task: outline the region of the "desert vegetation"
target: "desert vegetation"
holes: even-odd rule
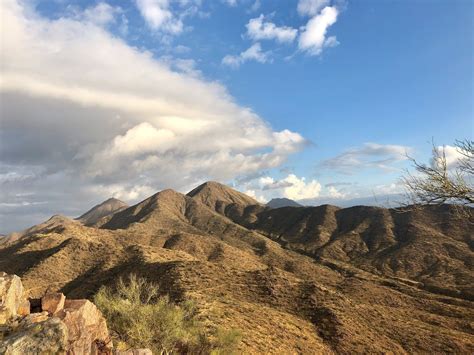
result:
[[[409,202],[417,205],[432,204],[442,204],[447,203],[464,206],[472,206],[474,203],[474,141],[466,139],[456,141],[455,145],[457,153],[461,158],[457,164],[453,168],[447,158],[445,147],[439,148],[434,144],[432,150],[432,158],[429,164],[421,163],[410,157],[416,172],[415,174],[408,173],[403,179]],[[470,210],[461,210],[466,211],[470,212]]]
[[[225,330],[219,328],[210,333],[199,320],[195,304],[191,301],[186,301],[178,305],[170,301],[168,296],[159,296],[158,286],[141,277],[131,274],[125,279],[120,278],[115,287],[102,287],[94,298],[94,302],[103,313],[107,320],[108,325],[116,344],[119,349],[137,348],[148,348],[157,354],[233,354],[240,340],[240,333],[236,330]]]
[[[124,349],[151,348],[155,353],[232,353],[237,348],[240,353],[260,354],[329,353],[473,353],[474,343],[468,324],[473,322],[472,302],[474,298],[471,248],[474,225],[464,218],[453,218],[456,206],[452,204],[421,206],[417,209],[389,209],[365,206],[339,208],[335,206],[268,208],[237,191],[215,182],[208,182],[186,195],[170,190],[164,190],[134,205],[102,218],[95,224],[57,216],[12,237],[0,246],[0,270],[20,276],[31,298],[42,298],[45,292],[61,292],[70,300],[94,298],[107,320],[107,341],[112,337],[114,348]],[[109,209],[101,203],[88,214],[94,216]],[[236,332],[227,330],[236,328],[242,332],[241,342]],[[128,277],[131,272],[146,278]],[[452,163],[452,150],[446,154]],[[114,284],[121,275],[125,279]]]

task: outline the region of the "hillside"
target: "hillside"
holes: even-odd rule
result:
[[[85,213],[76,219],[85,225],[89,225],[88,226],[96,224],[100,220],[105,217],[107,217],[128,207],[126,203],[115,198],[110,198],[105,201],[95,206]]]
[[[120,276],[134,272],[160,285],[160,290],[178,302],[187,299],[195,300],[202,319],[208,327],[238,328],[244,333],[240,351],[248,353],[318,353],[397,352],[472,353],[474,349],[472,286],[472,248],[473,224],[452,217],[449,206],[424,208],[420,211],[402,211],[360,206],[346,209],[329,206],[269,209],[249,197],[218,183],[211,182],[202,185],[186,195],[170,190],[164,190],[133,206],[123,209],[95,226],[86,226],[71,219],[56,217],[0,247],[0,270],[19,275],[32,296],[41,296],[47,288],[63,292],[69,297],[91,297],[102,284],[111,284]]]

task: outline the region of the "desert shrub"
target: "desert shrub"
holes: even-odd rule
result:
[[[267,244],[265,240],[259,240],[253,244],[254,248],[256,249],[255,252],[258,256],[262,256],[266,254],[269,250]]]
[[[102,287],[94,297],[94,302],[104,315],[118,347],[123,349],[132,348],[149,348],[156,354],[226,354],[233,353],[240,340],[240,333],[234,330],[229,331],[218,329],[212,334],[207,334],[204,327],[198,320],[196,307],[193,302],[187,301],[178,305],[171,302],[168,296],[158,296],[158,286],[132,274],[125,282],[121,277],[115,287]]]

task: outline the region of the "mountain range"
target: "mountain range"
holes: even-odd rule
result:
[[[254,199],[217,182],[206,182],[185,195],[172,190],[163,190],[130,207],[117,200],[107,200],[75,220],[62,216],[54,216],[46,222],[7,237],[0,247],[0,270],[19,275],[32,297],[41,296],[47,289],[61,291],[69,297],[91,297],[101,285],[114,283],[118,276],[136,273],[158,284],[162,293],[168,294],[176,303],[190,298],[196,302],[200,316],[208,327],[239,328],[244,336],[239,349],[245,353],[350,353],[371,352],[420,353],[474,353],[474,222],[457,216],[455,207],[449,205],[391,209],[362,206],[343,208],[333,206],[272,208],[259,203]]]

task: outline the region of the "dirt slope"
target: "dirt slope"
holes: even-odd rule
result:
[[[242,351],[248,353],[334,353],[377,352],[416,353],[423,352],[446,353],[472,353],[474,349],[474,320],[473,303],[467,296],[469,292],[472,227],[451,217],[449,208],[429,208],[424,211],[398,214],[391,210],[367,208],[340,209],[332,206],[312,208],[286,208],[269,210],[252,200],[211,183],[194,193],[186,195],[170,190],[164,190],[137,204],[114,214],[98,227],[89,227],[63,217],[56,217],[0,247],[0,270],[20,275],[32,296],[40,295],[48,288],[61,291],[72,297],[91,297],[101,285],[114,282],[118,276],[134,272],[158,283],[162,292],[167,293],[177,302],[191,297],[197,302],[202,318],[209,327],[240,328],[243,333]],[[425,285],[440,285],[443,278],[445,294]],[[437,258],[437,269],[427,256]],[[241,214],[229,214],[230,209],[239,210]]]

